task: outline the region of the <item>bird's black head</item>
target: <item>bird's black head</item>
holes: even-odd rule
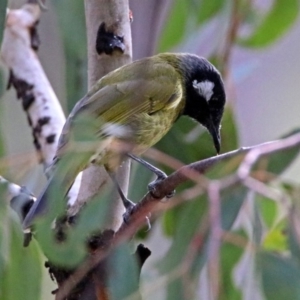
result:
[[[213,139],[216,150],[219,154],[220,148],[220,125],[224,109],[226,98],[223,81],[219,72],[214,66],[205,59],[194,55],[187,54],[182,56],[181,64],[181,69],[184,75],[186,91],[186,105],[183,114],[187,115],[196,120],[206,127]]]

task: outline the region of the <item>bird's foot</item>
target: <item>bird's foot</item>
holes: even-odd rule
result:
[[[124,214],[123,215],[123,219],[125,224],[129,224],[131,216],[134,211],[136,204],[130,200],[126,198],[126,199],[127,200],[123,199],[123,203],[125,207],[126,210]],[[148,216],[146,216],[147,230],[148,232],[151,228],[151,224]]]
[[[151,194],[154,198],[155,197],[156,187],[157,184],[161,181],[167,178],[167,176],[164,172],[160,171],[160,174],[157,174],[157,177],[155,181],[149,183],[148,186],[148,190]],[[172,192],[166,195],[166,198],[171,198],[175,195],[176,191],[174,189]]]

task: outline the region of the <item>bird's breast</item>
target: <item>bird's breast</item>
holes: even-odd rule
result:
[[[134,135],[134,140],[135,146],[133,150],[133,154],[139,155],[157,143],[171,128],[174,123],[178,117],[178,112],[174,109],[169,110],[162,110],[150,115],[145,113],[139,115],[133,120],[132,124]]]
[[[90,162],[94,164],[105,165],[106,169],[113,171],[120,163],[123,155],[127,153],[131,153],[136,155],[140,155],[149,148],[156,144],[171,128],[178,117],[180,111],[173,109],[163,109],[152,114],[142,113],[136,115],[125,124],[111,127],[117,129],[118,134],[113,134],[115,132],[110,128],[112,134],[103,140],[100,145],[97,152],[91,158]],[[124,132],[124,135],[119,133]]]

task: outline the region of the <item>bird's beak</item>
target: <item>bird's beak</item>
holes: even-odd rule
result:
[[[214,145],[217,152],[219,155],[220,149],[221,140],[220,136],[219,125],[217,128],[210,117],[208,120],[207,127],[207,128],[213,139]]]

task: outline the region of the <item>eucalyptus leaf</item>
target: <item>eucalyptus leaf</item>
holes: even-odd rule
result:
[[[138,294],[139,282],[139,268],[136,257],[130,251],[128,244],[122,244],[122,245],[113,250],[109,258],[109,286],[111,298],[117,300],[126,298],[133,294]],[[133,299],[142,299],[138,296]]]
[[[273,228],[266,233],[264,238],[263,245],[264,249],[269,250],[271,250],[281,252],[288,250],[288,237],[286,233],[287,229],[287,221],[288,220],[284,219],[280,222]]]
[[[242,299],[241,292],[237,286],[235,285],[233,273],[235,268],[241,257],[244,252],[244,249],[238,246],[227,242],[222,244],[220,251],[220,257],[221,279],[222,277],[221,283],[222,289],[221,287],[221,291],[220,299],[226,300],[228,299],[233,300],[237,300]],[[245,235],[240,233],[234,232],[235,236],[242,235],[242,238],[245,238]]]
[[[208,204],[205,196],[201,196],[196,200],[186,204],[181,207],[181,214],[179,214],[177,219],[175,233],[173,239],[172,244],[166,256],[161,260],[159,264],[159,268],[162,273],[167,273],[175,268],[180,266],[185,255],[188,247],[191,241],[198,229],[203,217],[207,211]]]
[[[300,230],[299,224],[300,220],[299,215],[299,209],[298,205],[295,205],[291,210],[289,215],[288,222],[289,222],[288,227],[287,234],[288,232],[288,240],[289,248],[294,259],[295,258],[300,264],[300,234],[299,230]],[[299,199],[300,198],[296,199],[299,200]]]
[[[255,195],[254,191],[250,191],[249,193],[249,197],[248,208],[253,211],[253,216],[251,221],[253,228],[251,231],[252,235],[252,242],[255,244],[259,245],[261,244],[264,237],[265,231],[264,223],[263,222],[259,207],[257,204],[257,202],[253,201],[253,197],[255,197]]]
[[[2,110],[3,103],[1,97],[1,90],[0,91],[0,158],[4,157],[5,153],[5,149],[6,149],[4,137],[4,132],[2,132],[2,128],[1,123],[2,115],[4,112],[3,108]],[[3,83],[3,73],[1,71],[1,67],[0,70],[0,90],[1,88]]]
[[[177,271],[178,275],[173,278],[168,284],[167,289],[167,299],[185,299],[185,289],[189,290],[189,298],[195,291],[195,283],[199,277],[200,271],[206,262],[208,249],[207,239],[209,231],[209,226],[205,227],[205,223],[207,226],[209,221],[208,214],[208,201],[204,195],[190,203],[182,205],[181,212],[178,216],[175,233],[173,237],[173,242],[166,256],[160,261],[159,268],[162,273],[172,273]],[[247,189],[241,186],[237,186],[221,193],[221,222],[224,230],[230,230],[237,216],[244,201]],[[186,272],[190,272],[190,287],[187,286],[187,282],[184,279],[184,275],[180,275],[180,269],[183,262],[187,257],[187,252],[191,244],[199,242],[201,246],[191,263],[191,269]],[[195,234],[199,234],[195,241]]]
[[[298,145],[285,149],[283,149],[262,157],[256,164],[254,168],[254,170],[264,171],[269,172],[269,173],[278,175],[280,174],[287,169],[296,158],[298,156],[300,149]],[[290,136],[299,132],[299,128],[295,130],[291,133],[282,137],[283,138]]]
[[[243,204],[248,191],[248,189],[241,185],[238,185],[227,189],[221,193],[221,210],[222,226],[224,230],[229,230],[232,226],[237,217],[238,214]]]
[[[250,47],[255,48],[264,47],[274,42],[289,30],[292,25],[294,24],[297,19],[299,10],[299,0],[274,0],[272,6],[268,12],[254,29],[252,33],[249,37],[243,38],[239,38],[238,41],[239,44],[245,47]]]
[[[191,119],[186,117],[181,117],[173,126],[164,138],[157,143],[155,147],[167,154],[173,157],[186,164],[190,163],[206,158],[213,156],[216,154],[211,136],[208,133],[204,128]]]
[[[221,147],[221,152],[224,153],[237,149],[239,144],[237,127],[235,119],[234,112],[231,106],[227,106],[224,113],[222,121],[221,136],[221,142],[222,140]]]
[[[0,44],[1,46],[2,42],[4,32],[6,16],[7,0],[1,0],[0,3]]]
[[[60,203],[61,207],[59,210],[55,209],[50,210],[46,217],[40,220],[37,224],[37,230],[36,237],[45,254],[51,262],[57,265],[69,268],[75,267],[77,265],[87,256],[87,246],[86,244],[89,238],[95,233],[99,232],[99,229],[103,227],[108,215],[109,201],[109,190],[101,195],[92,200],[82,209],[81,214],[76,218],[74,226],[65,229],[65,239],[62,243],[58,243],[53,231],[51,228],[51,224],[54,216],[61,215],[59,212],[64,207]],[[58,195],[53,193],[53,199],[63,199]]]
[[[10,223],[7,232],[9,235],[9,259],[2,273],[0,297],[1,300],[28,299],[40,299],[40,293],[42,273],[41,267],[42,265],[37,245],[34,241],[31,243],[30,247],[26,248],[23,247],[23,235],[20,229],[20,225],[16,221],[12,215],[10,215]]]
[[[239,185],[232,188],[224,190],[221,194],[221,224],[224,231],[230,231],[231,228],[238,215],[241,208],[243,204],[248,190],[244,187]],[[192,265],[192,272],[193,276],[197,276],[200,272],[206,261],[206,257],[207,251],[209,251],[207,242],[203,240],[203,250],[199,252],[194,261]]]
[[[198,22],[201,23],[202,23],[210,19],[216,15],[222,8],[225,3],[225,1],[221,0],[201,0],[203,1],[199,1],[199,7]]]
[[[164,52],[169,50],[180,42],[183,38],[185,34],[187,21],[189,17],[189,5],[190,7],[189,1],[175,0],[170,13],[167,21],[163,29],[162,35],[161,35],[158,48],[160,52]]]
[[[261,276],[262,284],[263,291],[267,300],[283,300],[281,299],[290,300],[295,300],[300,299],[300,270],[299,263],[291,258],[269,252],[260,252],[257,256],[256,263],[257,265],[257,269]]]
[[[84,10],[84,1],[63,0],[65,1],[55,0],[54,3],[58,17],[62,34],[64,45],[66,61],[66,82],[68,101],[68,110],[71,110],[77,101],[86,93],[87,87],[87,71],[86,73],[87,66],[86,51],[87,51],[86,28]]]
[[[5,147],[6,149],[5,144],[3,134],[1,130],[1,127],[0,130],[0,158],[3,157],[4,157],[5,151]],[[1,103],[0,105],[1,107]],[[1,111],[0,113],[1,115]]]
[[[135,202],[139,201],[148,191],[147,187],[150,182],[155,179],[154,173],[150,171],[142,165],[136,162],[132,162],[131,171],[130,186],[128,194],[130,199]],[[146,161],[156,166],[156,162],[154,160],[153,162],[146,159]]]
[[[255,197],[256,202],[259,209],[260,214],[264,222],[264,225],[268,227],[269,229],[273,226],[277,216],[278,212],[278,204],[273,200],[257,194]]]
[[[182,278],[176,278],[176,279],[172,281],[168,284],[167,291],[167,295],[166,300],[183,300],[194,299],[192,298],[188,298],[186,297],[184,292],[185,290],[189,290],[189,295],[191,292],[191,281],[187,282],[189,283],[184,284]]]
[[[5,196],[7,188],[7,183],[0,183],[0,218],[1,222],[0,231],[0,287],[1,289],[1,284],[5,268],[8,262],[7,255],[8,257],[9,251],[9,235],[7,232],[9,229],[9,208],[5,200]]]
[[[170,237],[174,235],[176,227],[177,217],[178,219],[178,212],[180,215],[180,210],[177,208],[165,212],[163,216],[163,227],[165,235]]]
[[[5,78],[3,68],[1,64],[0,62],[0,100],[5,91]],[[1,46],[1,41],[0,44]]]

